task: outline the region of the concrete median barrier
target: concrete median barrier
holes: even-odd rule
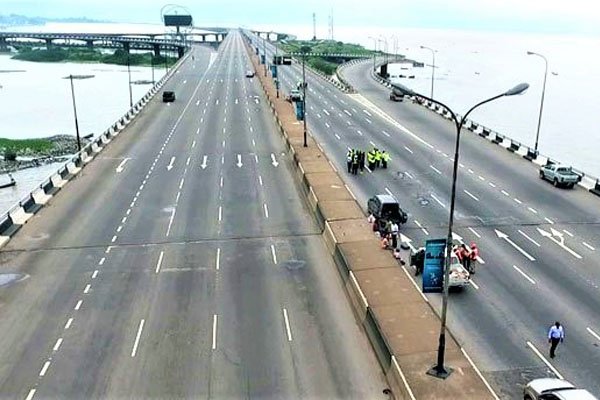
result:
[[[407,272],[389,252],[382,250],[362,209],[324,152],[308,131],[308,147],[303,146],[303,129],[296,119],[291,104],[276,98],[273,81],[262,74],[257,74],[278,127],[285,140],[295,166],[294,172],[309,205],[322,229],[322,236],[328,250],[331,254],[353,310],[372,346],[396,399],[493,399],[494,397],[466,359],[452,335],[447,335],[446,357],[449,365],[460,371],[443,381],[426,375],[426,371],[435,363],[440,322],[438,317],[409,276]],[[254,68],[258,71],[261,66],[251,47],[246,47]]]

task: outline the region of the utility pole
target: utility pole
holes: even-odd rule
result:
[[[77,142],[78,150],[78,152],[81,151],[81,144],[78,123],[76,105],[75,101],[75,97],[73,79],[73,74],[69,75],[69,76],[72,94],[72,100],[74,116],[75,125]]]
[[[313,12],[312,16],[313,18],[313,36],[312,40],[315,41],[317,40],[316,35],[316,13]]]

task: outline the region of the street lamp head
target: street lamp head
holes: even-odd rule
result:
[[[535,54],[535,53],[531,51],[527,51],[527,55],[531,55]]]
[[[519,95],[523,93],[529,88],[529,84],[527,83],[521,83],[504,93],[504,96],[508,96]]]

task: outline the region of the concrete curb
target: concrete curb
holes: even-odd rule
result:
[[[560,162],[538,152],[537,154],[532,148],[471,120],[467,120],[465,124],[464,128],[478,135],[487,139],[492,143],[498,145],[515,154],[539,166],[550,164],[560,164]],[[580,175],[582,178],[578,184],[587,191],[597,196],[600,196],[600,178],[595,177],[573,167],[574,172]],[[447,119],[451,119],[451,114],[438,105],[426,100],[422,100],[412,97],[412,101]],[[370,74],[372,78],[386,88],[391,88],[392,85],[390,81],[379,76],[370,68]],[[364,62],[364,60],[358,60],[358,62]]]
[[[143,109],[150,100],[140,100],[102,134],[96,138],[46,179],[36,188],[16,204],[10,207],[4,214],[0,215],[0,249],[4,246],[29,219],[46,205],[56,193],[80,172],[87,165],[116,137],[122,132],[125,128]],[[164,84],[187,58],[189,54],[188,52],[173,66],[169,73],[159,80],[146,94],[142,99],[152,99]]]
[[[294,124],[295,116],[290,106],[281,99],[276,99],[274,86],[270,79],[261,74],[257,74],[279,130],[283,137],[297,167],[295,173],[307,202],[322,230],[323,240],[332,256],[357,319],[367,335],[390,386],[396,398],[477,399],[495,399],[461,351],[450,333],[447,342],[447,362],[460,369],[461,373],[455,373],[444,381],[429,377],[424,373],[435,360],[439,319],[405,272],[388,252],[382,251],[362,210],[312,135],[308,134],[308,147],[303,147],[301,126]],[[256,71],[260,66],[249,44],[246,49]]]

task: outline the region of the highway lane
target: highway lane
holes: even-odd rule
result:
[[[569,347],[569,357],[564,355],[555,362],[564,375],[581,385],[599,391],[589,374],[597,363],[597,355],[594,351],[597,341],[583,321],[597,321],[597,269],[593,251],[583,244],[580,231],[595,228],[581,223],[594,220],[597,209],[586,206],[594,199],[583,192],[583,204],[573,204],[574,212],[565,219],[562,207],[563,197],[558,200],[559,207],[551,210],[535,202],[538,196],[530,196],[528,187],[536,187],[541,184],[534,173],[527,183],[514,188],[509,180],[498,177],[503,165],[516,159],[503,150],[491,157],[482,151],[478,161],[466,151],[459,181],[469,193],[459,192],[457,199],[457,233],[467,241],[476,240],[481,246],[486,264],[480,268],[474,279],[480,289],[461,294],[460,301],[451,303],[450,318],[452,330],[491,378],[498,390],[510,398],[519,394],[518,386],[531,377],[545,374],[544,365],[525,344],[529,340],[546,354],[544,332],[556,317],[573,328],[574,345]],[[420,221],[425,230],[409,223],[402,231],[418,243],[430,237],[444,237],[449,189],[452,143],[446,148],[440,147],[434,127],[445,122],[439,117],[428,115],[432,122],[409,130],[423,140],[416,138],[377,116],[375,111],[336,91],[333,86],[309,74],[309,115],[309,126],[340,170],[345,168],[345,146],[365,148],[371,141],[393,153],[393,172],[369,174],[365,179],[349,176],[346,180],[363,204],[376,182],[380,193],[389,188],[405,204],[410,204],[411,219]],[[537,227],[549,231],[553,229],[562,232],[567,244],[586,257],[581,261],[537,232]],[[290,74],[289,67],[280,67],[279,71],[287,88],[299,79],[299,66]],[[495,227],[507,234],[513,242],[537,261],[530,260],[504,239],[496,236]],[[557,195],[549,185],[541,185],[541,191]],[[513,176],[524,178],[524,171],[510,171]],[[529,274],[536,277],[534,289],[528,278]],[[573,310],[582,310],[581,317],[573,317]],[[474,319],[472,310],[475,306],[480,310]],[[446,123],[444,128],[451,136],[451,127]],[[581,191],[566,193],[570,195],[580,196]],[[438,296],[429,296],[435,304]],[[435,194],[441,205],[430,194]],[[561,304],[554,305],[558,297]],[[576,223],[564,224],[564,220]]]
[[[175,88],[179,99],[169,106],[154,101],[141,118],[90,167],[53,200],[52,206],[33,218],[9,244],[10,253],[3,250],[3,268],[29,273],[29,279],[2,291],[4,336],[0,341],[2,395],[12,397],[190,397],[283,397],[378,398],[385,385],[368,343],[354,319],[316,225],[300,199],[290,172],[289,160],[281,155],[285,148],[260,97],[258,105],[252,96],[260,94],[258,84],[242,78],[248,62],[239,37],[233,33],[223,44],[210,69],[207,54],[196,53],[196,69],[189,58],[170,84]],[[242,155],[243,166],[237,167],[237,154]],[[65,222],[67,216],[78,222]]]

